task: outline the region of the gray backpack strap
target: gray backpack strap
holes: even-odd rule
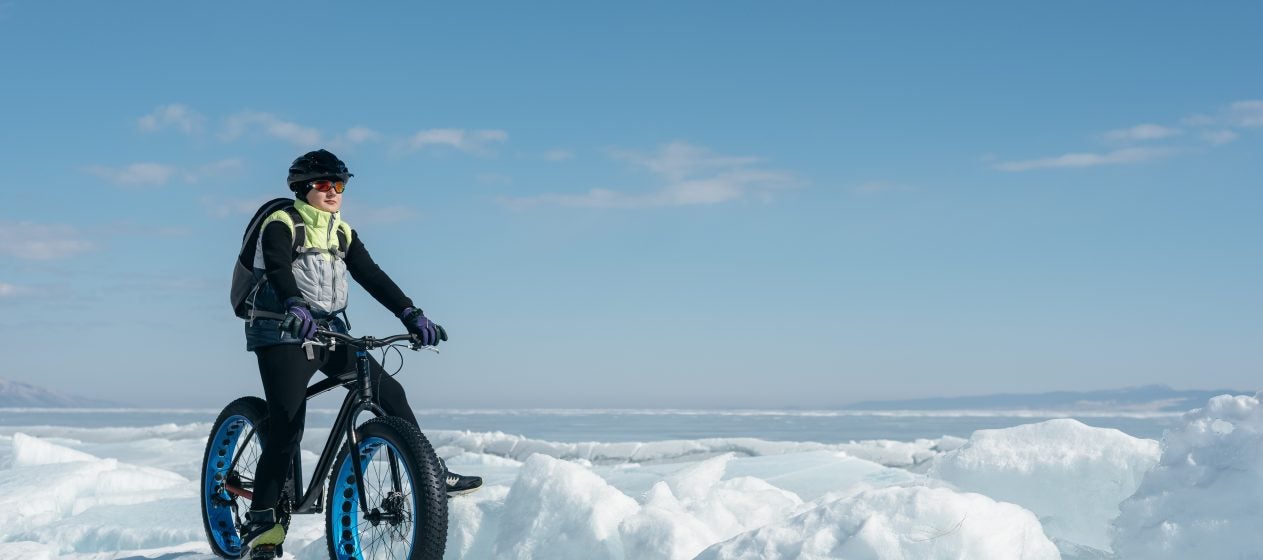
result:
[[[293,240],[292,251],[295,256],[301,252],[305,244],[305,223],[297,209],[293,205],[285,208],[286,213],[289,215],[293,224]]]
[[[338,228],[336,235],[338,240],[338,247],[336,251],[333,251],[335,258],[342,260],[344,259],[349,248],[349,243],[345,234],[342,228]]]
[[[254,319],[268,319],[283,320],[286,316],[283,314],[258,310],[253,308],[248,311],[248,320],[252,323]]]

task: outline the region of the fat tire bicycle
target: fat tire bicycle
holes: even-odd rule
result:
[[[307,387],[307,400],[340,385],[349,387],[309,483],[304,492],[300,456],[296,454],[277,506],[278,521],[288,530],[291,515],[325,513],[325,533],[330,557],[339,560],[389,558],[417,560],[441,560],[445,549],[448,519],[445,470],[424,434],[413,423],[388,415],[374,402],[368,351],[406,341],[414,351],[423,348],[410,333],[379,339],[367,336],[358,338],[332,331],[318,330],[317,340],[331,351],[341,342],[356,351],[355,371],[329,377]],[[212,551],[222,558],[237,559],[250,553],[240,537],[254,489],[254,470],[261,451],[268,410],[264,399],[247,395],[230,402],[215,419],[205,450],[201,474],[201,510],[205,532]],[[366,411],[376,416],[356,426],[357,418]]]

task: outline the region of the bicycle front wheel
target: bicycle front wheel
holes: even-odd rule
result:
[[[329,502],[326,512],[326,534],[331,558],[342,560],[374,560],[383,559],[440,560],[444,553],[447,529],[447,498],[443,478],[444,472],[430,443],[414,425],[394,416],[370,419],[357,429],[358,446],[353,454],[349,443],[342,449],[329,477]],[[352,457],[358,458],[363,474],[363,488],[368,511],[361,506],[360,486],[356,480]]]
[[[257,431],[267,415],[266,402],[256,397],[243,397],[234,401],[224,408],[213,425],[206,446],[202,468],[201,492],[202,516],[205,530],[212,552],[220,557],[233,559],[240,558],[247,552],[239,535],[239,529],[243,524],[253,496],[255,467],[262,448]]]

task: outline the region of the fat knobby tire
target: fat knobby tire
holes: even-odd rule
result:
[[[373,440],[383,440],[397,451],[405,464],[416,499],[413,523],[412,546],[409,560],[439,560],[443,558],[446,543],[448,516],[445,474],[430,443],[415,425],[396,417],[379,417],[368,420],[356,429],[361,450],[369,447],[366,442]],[[340,558],[336,536],[340,534],[338,527],[343,513],[337,505],[339,497],[334,495],[339,476],[351,455],[348,441],[341,450],[329,476],[328,489],[330,499],[326,511],[326,538],[331,558]],[[385,449],[378,448],[376,453],[386,453]]]
[[[249,430],[257,429],[267,418],[267,406],[262,398],[247,396],[235,400],[224,408],[212,426],[204,453],[200,478],[201,510],[204,530],[212,551],[218,556],[232,559],[241,558],[245,551],[243,546],[235,550],[226,550],[216,538],[216,531],[231,530],[235,535],[237,528],[212,527],[209,516],[212,497],[208,487],[214,485],[208,481],[213,469],[210,462],[230,461],[234,459],[235,454],[240,452],[238,445]],[[240,425],[242,418],[250,425],[248,429],[231,429],[221,433],[226,422]],[[226,446],[232,448],[234,456],[220,456],[219,452]],[[232,440],[225,444],[225,438]]]

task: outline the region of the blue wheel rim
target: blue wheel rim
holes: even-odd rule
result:
[[[360,535],[362,525],[368,523],[360,507],[359,494],[352,463],[349,459],[343,462],[331,492],[330,507],[334,515],[333,525],[328,528],[332,533],[335,556],[338,560],[365,560]],[[416,541],[414,528],[417,499],[415,488],[411,487],[412,478],[406,462],[402,459],[403,455],[397,447],[382,438],[371,437],[359,441],[359,454],[362,470],[370,480],[368,472],[376,454],[387,449],[393,451],[400,469],[401,480],[407,485],[408,504],[411,509],[407,511],[407,529],[410,540],[403,558],[409,558]],[[378,507],[370,498],[369,508]]]
[[[250,429],[251,425],[248,419],[240,415],[235,415],[225,420],[208,443],[210,452],[203,475],[204,500],[210,535],[220,549],[229,555],[239,555],[244,552],[237,528],[233,508],[229,504],[236,498],[223,490],[223,484],[227,477],[236,448],[242,434]]]

